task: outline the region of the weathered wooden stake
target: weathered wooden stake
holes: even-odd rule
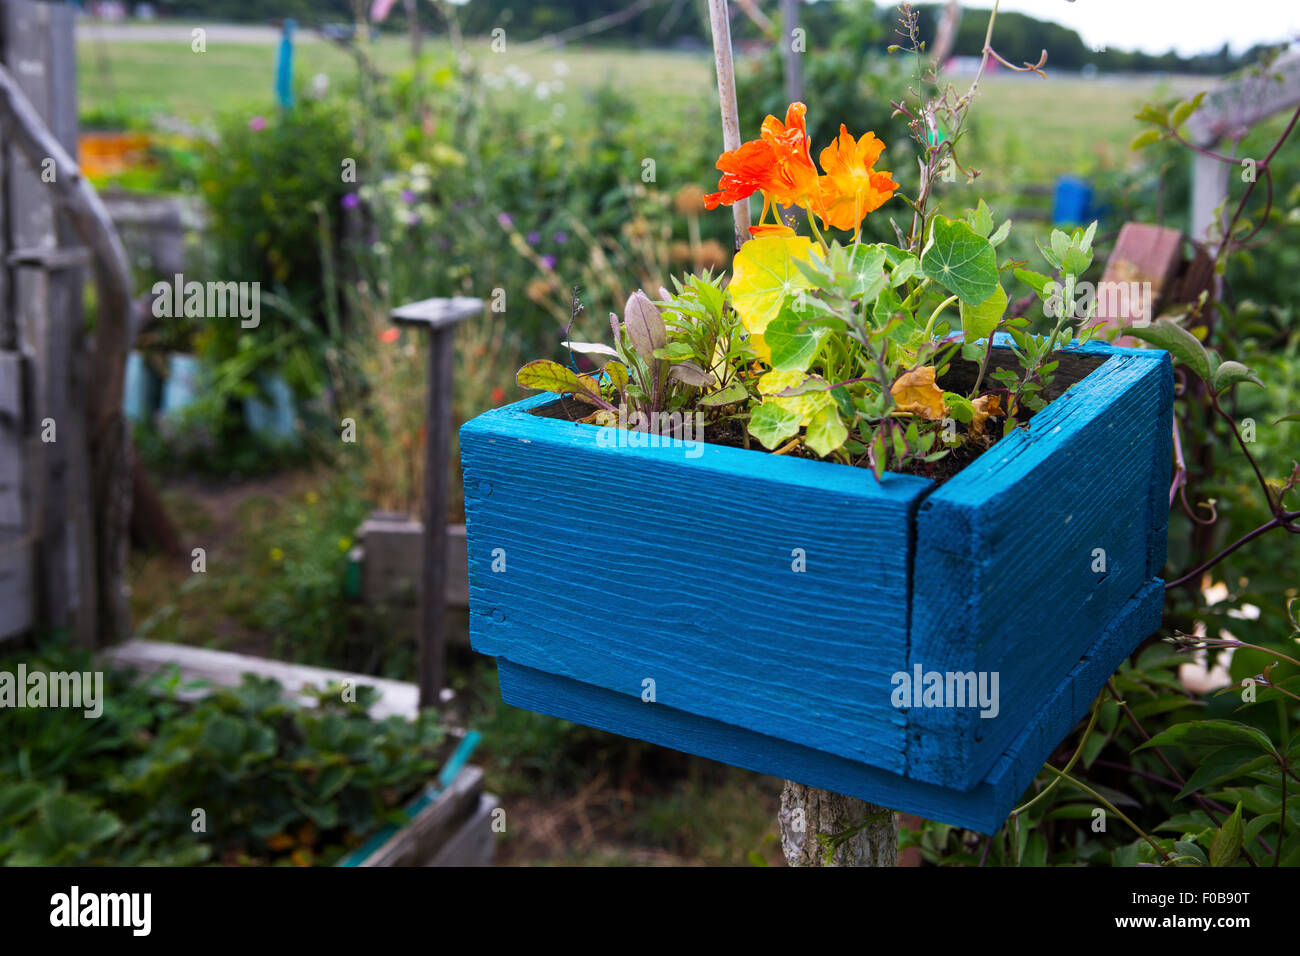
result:
[[[784,63],[786,98],[791,103],[803,100],[803,83],[800,57],[803,51],[796,51],[794,31],[800,28],[799,19],[798,0],[782,0],[781,7],[783,38],[782,37]]]
[[[861,827],[854,835],[846,839],[833,854],[831,866],[894,866],[897,859],[896,825],[893,812],[852,798],[787,781],[783,792],[780,820],[783,850],[790,866],[823,866],[824,856],[818,834],[831,838],[855,827]],[[739,148],[741,141],[727,0],[709,0],[710,21],[714,47],[724,146],[729,151]],[[797,23],[797,10],[791,1],[782,4],[784,40],[787,48],[787,81],[798,76],[798,62],[793,60],[792,30]],[[747,202],[733,203],[736,249],[749,239],[750,214]]]
[[[894,811],[850,797],[803,785],[787,780],[782,793],[779,817],[782,847],[788,865],[794,867],[892,867],[897,865],[897,823]]]
[[[455,327],[463,320],[481,314],[484,302],[476,298],[457,297],[453,298],[432,298],[400,307],[390,314],[396,324],[427,328],[429,332],[429,370],[426,395],[427,405],[423,515],[424,529],[423,566],[420,581],[419,681],[421,707],[437,707],[443,684],[446,627],[445,600],[446,585],[448,465],[452,423]]]
[[[729,16],[727,0],[709,0],[709,5],[723,133],[724,150],[731,151],[739,148],[741,144],[740,128],[735,86],[735,77],[729,26]],[[749,238],[750,215],[747,200],[732,205],[735,231],[735,245],[738,250]]]

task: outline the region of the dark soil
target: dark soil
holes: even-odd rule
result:
[[[958,433],[963,440],[943,458],[933,462],[911,462],[903,472],[927,478],[941,484],[955,476],[992,446],[1001,435],[1005,419],[1001,416],[991,416],[985,425],[985,434],[972,441],[966,441],[967,426],[958,423]],[[1104,362],[1106,357],[1068,351],[1053,353],[1059,364],[1051,385],[1044,394],[1050,403]],[[762,451],[768,451],[749,435],[742,419],[728,418],[709,423],[704,432],[706,444]],[[947,391],[966,394],[973,388],[979,371],[977,364],[956,358],[938,384]],[[593,411],[591,406],[572,398],[566,397],[532,410],[535,415],[574,421],[590,416]],[[1000,368],[1018,369],[1019,365],[1010,349],[994,349],[988,374]],[[817,459],[801,447],[797,447],[784,454]],[[853,462],[854,466],[869,467],[868,457],[864,455]],[[986,388],[985,393],[1002,394],[1004,389]],[[1022,420],[1021,427],[1029,421],[1032,414]],[[991,385],[992,379],[987,376],[983,381]]]

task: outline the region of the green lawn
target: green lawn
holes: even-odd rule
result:
[[[970,162],[984,170],[988,187],[1010,192],[1023,182],[1050,181],[1065,173],[1084,173],[1129,162],[1128,144],[1139,129],[1133,114],[1145,99],[1200,90],[1205,80],[1181,78],[1161,82],[1147,77],[1101,78],[1014,76],[1005,73],[986,78],[966,146]],[[84,37],[79,43],[79,91],[83,112],[125,105],[138,114],[164,113],[200,124],[227,110],[265,111],[271,106],[276,43],[209,42],[207,53],[193,53],[185,42],[98,41]],[[713,107],[713,66],[707,54],[600,47],[553,49],[515,45],[494,53],[486,42],[470,42],[468,49],[495,95],[533,100],[541,111],[557,103],[580,105],[586,93],[605,84],[665,112],[689,105]],[[350,55],[335,45],[308,37],[297,45],[296,73],[300,81],[323,72],[334,85],[351,81],[357,70]],[[409,47],[402,37],[382,37],[368,48],[371,59],[385,73],[407,68],[411,63]],[[450,46],[435,39],[425,43],[434,70],[450,62]],[[573,110],[556,122],[580,121],[580,112]],[[806,96],[815,105],[815,90]]]

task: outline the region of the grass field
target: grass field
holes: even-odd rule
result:
[[[1084,173],[1129,162],[1128,144],[1139,129],[1132,114],[1148,99],[1193,92],[1206,84],[1199,78],[1110,77],[1087,80],[1074,75],[1041,77],[1000,74],[986,78],[967,145],[969,162],[985,170],[1000,190],[1014,185],[1009,180],[1049,181],[1065,173]],[[179,25],[139,33],[149,40],[122,39],[136,35],[128,28],[103,39],[90,27],[79,35],[79,94],[83,113],[125,108],[135,115],[166,114],[200,126],[226,111],[260,112],[270,108],[277,43],[274,31],[243,27],[229,37],[212,27],[204,54],[191,51],[189,26]],[[564,121],[580,122],[585,95],[604,83],[658,110],[676,110],[689,103],[713,108],[712,62],[706,54],[602,47],[577,47],[555,50],[517,44],[495,54],[485,42],[471,42],[467,49],[496,95],[534,98],[540,111],[560,102],[570,109]],[[357,70],[351,55],[333,44],[305,34],[296,48],[295,72],[300,81],[323,73],[334,86],[350,83]],[[385,73],[411,65],[410,49],[402,37],[382,37],[367,47],[371,60]],[[433,38],[425,44],[432,70],[451,63],[451,47]],[[815,90],[805,97],[815,104]]]

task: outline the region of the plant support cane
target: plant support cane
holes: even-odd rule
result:
[[[740,148],[741,139],[730,34],[728,5],[726,0],[709,0],[710,22],[714,48],[724,147],[727,152]],[[745,201],[733,204],[735,236],[735,246],[738,250],[749,238],[750,217],[748,205]]]
[[[895,866],[897,858],[897,827],[893,811],[853,798],[786,780],[782,796],[779,818],[783,851],[790,866]],[[710,0],[709,6],[717,75],[724,148],[729,151],[739,148],[741,143],[727,0]],[[740,248],[749,238],[750,217],[747,202],[733,204],[736,248]]]

